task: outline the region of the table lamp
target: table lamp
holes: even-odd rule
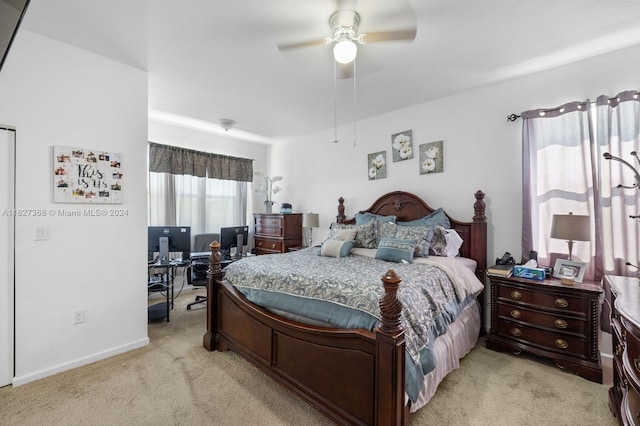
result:
[[[572,260],[573,241],[590,241],[590,231],[589,216],[583,215],[575,215],[571,212],[567,215],[553,215],[550,237],[556,239],[562,239],[567,240],[568,244],[569,254],[568,260]]]
[[[309,228],[308,235],[308,247],[312,247],[312,238],[313,228],[319,227],[319,215],[315,213],[304,213],[303,215],[302,228]]]

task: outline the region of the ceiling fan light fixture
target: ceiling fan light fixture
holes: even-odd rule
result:
[[[346,64],[350,63],[355,60],[357,53],[357,45],[351,40],[344,40],[337,42],[334,46],[333,51],[334,57],[337,62],[342,64]]]

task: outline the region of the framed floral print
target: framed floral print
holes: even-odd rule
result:
[[[386,156],[386,151],[382,151],[380,152],[372,153],[368,154],[367,162],[368,166],[368,179],[373,180],[382,179],[387,177]]]
[[[420,161],[419,165],[420,169],[420,174],[427,174],[443,172],[444,171],[443,150],[443,141],[438,141],[436,142],[428,143],[419,145],[419,157]]]
[[[392,147],[392,156],[393,162],[397,162],[414,158],[413,151],[413,147],[412,130],[409,130],[398,133],[391,135]]]

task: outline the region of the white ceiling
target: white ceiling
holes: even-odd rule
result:
[[[151,118],[221,132],[216,120],[229,117],[238,123],[227,135],[267,142],[309,134],[334,127],[336,114],[338,125],[465,91],[480,86],[550,68],[640,43],[640,0],[300,0],[31,0],[22,28],[149,71],[149,109]],[[334,71],[330,45],[279,51],[278,44],[321,38],[330,35],[328,17],[339,8],[354,8],[361,16],[360,33],[365,32],[418,28],[413,42],[384,42],[360,46],[356,63],[355,108],[353,79],[338,79],[334,89]]]

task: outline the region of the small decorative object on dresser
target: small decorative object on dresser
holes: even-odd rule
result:
[[[609,391],[610,407],[621,425],[636,424],[640,423],[640,305],[638,301],[640,297],[640,284],[638,278],[606,275],[604,278],[610,286],[612,303],[611,322],[612,347],[614,352],[613,367],[613,384]]]
[[[281,213],[264,214],[254,213],[254,231],[255,251],[257,255],[287,252],[290,247],[302,246],[302,213],[296,213],[285,214]]]
[[[489,276],[491,289],[491,328],[486,340],[487,349],[516,353],[525,352],[553,360],[558,367],[574,372],[583,377],[595,382],[602,383],[602,370],[598,345],[598,326],[599,311],[602,289],[597,282],[591,281],[569,287],[561,284],[559,279],[536,281],[513,277],[503,277]]]

